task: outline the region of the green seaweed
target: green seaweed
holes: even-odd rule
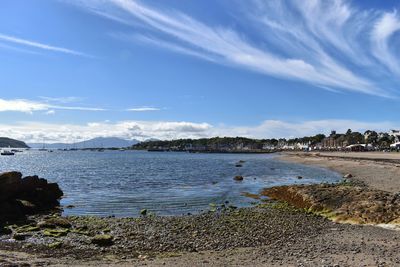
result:
[[[48,247],[52,249],[56,249],[61,248],[61,247],[63,243],[61,242],[55,242],[48,245]]]
[[[47,229],[43,231],[43,233],[45,236],[58,237],[64,236],[68,234],[69,230],[70,229]]]
[[[19,227],[14,230],[18,233],[33,232],[38,231],[41,229],[38,226],[26,225]]]
[[[73,229],[69,231],[72,233],[74,233],[82,235],[90,235],[90,232],[86,230],[78,229]]]

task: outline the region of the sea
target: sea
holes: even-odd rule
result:
[[[326,182],[331,183],[339,181],[342,177],[337,173],[327,169],[287,162],[279,160],[279,154],[211,154],[176,152],[118,151],[55,151],[51,153],[46,151],[29,150],[12,156],[0,156],[0,171],[21,171],[24,176],[37,175],[52,182],[57,182],[65,194],[60,203],[65,207],[72,204],[73,208],[64,208],[64,215],[83,215],[129,217],[139,216],[141,210],[146,209],[150,213],[157,215],[178,215],[193,214],[207,211],[221,205],[243,207],[254,205],[255,199],[247,197],[245,193],[258,194],[263,188],[281,185],[300,184],[308,184]],[[232,178],[238,175],[244,176],[243,181],[236,181]],[[239,161],[242,167],[237,167]]]

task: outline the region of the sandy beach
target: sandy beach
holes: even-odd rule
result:
[[[319,166],[331,169],[344,175],[349,173],[352,174],[353,178],[362,182],[366,183],[369,187],[395,193],[400,192],[400,153],[368,152],[356,153],[358,152],[322,152],[316,153],[288,152],[281,155],[280,159],[298,163]]]
[[[0,266],[29,266],[49,265],[56,266],[238,266],[400,266],[400,231],[391,230],[369,225],[356,225],[336,223],[321,216],[277,202],[268,201],[252,208],[236,209],[222,208],[218,211],[195,215],[174,217],[116,218],[92,218],[81,216],[65,217],[70,225],[64,237],[45,236],[39,231],[28,233],[27,241],[8,241],[11,236],[4,236],[0,242]],[[372,188],[392,192],[398,192],[400,187],[398,161],[398,154],[368,153],[363,154],[337,153],[284,153],[280,159],[305,164],[310,164],[333,169],[343,174],[351,173],[354,180],[366,184],[366,188]],[[92,243],[93,235],[100,233],[114,237],[112,245],[100,246]],[[31,219],[31,225],[50,218],[40,216]]]

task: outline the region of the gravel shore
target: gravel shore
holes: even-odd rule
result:
[[[207,213],[198,215],[175,217],[117,218],[74,217],[65,218],[71,225],[66,234],[59,236],[48,236],[45,229],[35,229],[30,232],[25,232],[25,241],[10,241],[11,235],[3,235],[0,244],[0,264],[5,265],[13,263],[39,265],[75,266],[90,265],[139,266],[143,265],[158,266],[164,265],[171,266],[242,266],[246,265],[259,266],[352,266],[356,263],[362,266],[400,266],[399,244],[400,232],[375,227],[340,224],[334,223],[319,216],[295,209],[282,203],[266,202],[258,207]],[[98,234],[112,236],[112,243],[102,246],[92,242]],[[40,217],[32,218],[31,226],[51,217]],[[15,225],[14,230],[23,227]]]

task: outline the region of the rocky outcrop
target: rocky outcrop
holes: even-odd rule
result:
[[[303,185],[281,186],[270,188],[263,190],[262,194],[276,200],[286,201],[296,207],[323,215],[335,221],[342,222],[347,222],[363,224],[385,224],[400,225],[400,194],[395,194],[384,191],[371,189],[366,187],[350,185],[345,183],[334,185],[321,184],[317,185]]]
[[[37,176],[28,176],[23,178],[21,172],[8,172],[0,174],[0,223],[1,223],[22,218],[26,215],[33,214],[49,210],[59,205],[59,200],[63,194],[57,183],[48,183],[46,179],[40,178]]]

